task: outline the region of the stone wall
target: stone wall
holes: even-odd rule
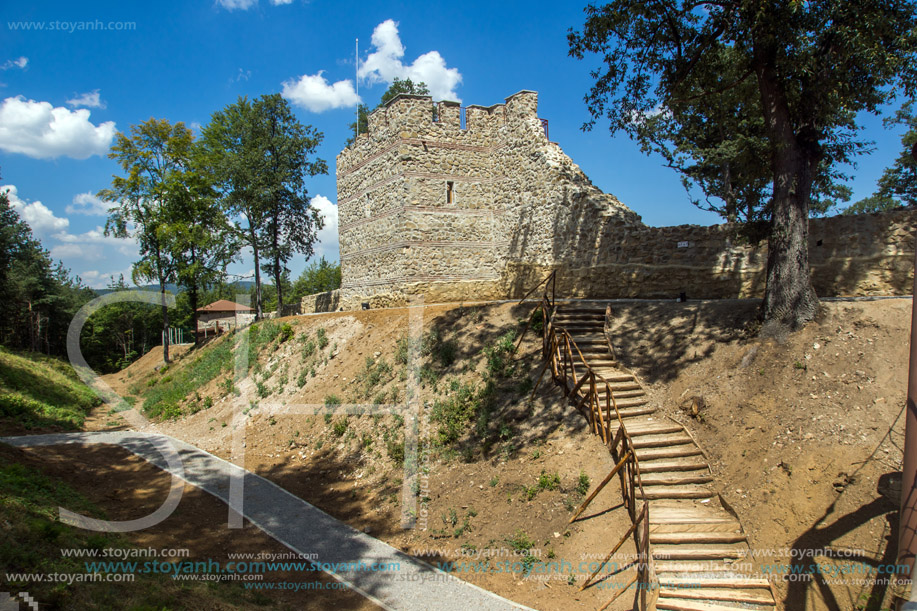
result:
[[[602,193],[559,147],[548,140],[537,113],[537,93],[524,90],[491,107],[469,106],[463,112],[456,103],[442,102],[435,107],[429,96],[400,95],[369,116],[369,130],[337,157],[339,228],[343,283],[335,304],[345,309],[358,308],[363,301],[374,307],[403,305],[415,295],[431,302],[518,297],[553,269],[561,270],[558,287],[564,295],[588,297],[675,297],[683,291],[691,297],[743,297],[763,295],[767,244],[748,244],[732,225],[649,227],[612,195]],[[901,211],[886,214],[816,219],[810,222],[810,259],[816,291],[820,296],[903,294],[912,290],[913,234],[917,211]],[[303,312],[312,311],[303,300]]]

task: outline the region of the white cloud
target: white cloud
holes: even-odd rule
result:
[[[117,279],[119,275],[123,275],[126,283],[130,286],[132,283],[132,265],[124,269],[115,271],[101,272],[95,269],[82,272],[78,274],[83,282],[89,287],[97,289],[107,288],[113,278]]]
[[[59,244],[52,247],[50,251],[51,257],[58,260],[69,259],[81,259],[85,261],[96,261],[104,258],[103,249],[98,245],[74,244]]]
[[[65,210],[67,214],[80,214],[94,216],[107,216],[109,208],[115,205],[110,202],[105,202],[90,192],[86,192],[74,196],[72,204],[68,205]]]
[[[27,57],[22,56],[14,60],[8,60],[0,66],[0,70],[7,70],[12,68],[25,69],[29,61]]]
[[[81,107],[105,109],[106,105],[105,102],[100,99],[100,89],[96,89],[92,91],[81,94],[65,102],[72,107]]]
[[[286,5],[292,4],[293,0],[271,0],[271,4],[275,6]]]
[[[318,210],[324,219],[324,228],[318,231],[314,257],[319,258],[323,256],[329,260],[339,260],[338,222],[338,207],[327,198],[321,195],[317,195],[312,198],[311,202],[312,206]]]
[[[291,79],[283,83],[282,96],[295,104],[314,112],[319,113],[330,109],[356,106],[360,101],[360,97],[356,94],[352,80],[344,80],[329,84],[320,71],[314,75],[303,75],[297,80]]]
[[[236,76],[230,79],[230,83],[233,83],[243,81],[248,81],[250,78],[252,73],[251,70],[244,70],[240,67]]]
[[[67,156],[77,159],[85,159],[93,155],[103,155],[107,153],[116,132],[115,122],[108,121],[97,126],[90,122],[90,111],[86,109],[69,110],[62,107],[53,107],[50,103],[27,100],[21,96],[5,98],[0,108],[0,150],[12,153],[20,153],[34,158],[45,159]]]
[[[36,236],[42,237],[54,232],[64,231],[69,225],[69,219],[56,217],[52,211],[39,201],[27,202],[19,197],[17,187],[13,185],[0,186],[0,192],[6,192],[11,208],[17,211],[21,219],[29,225]]]
[[[217,0],[217,4],[228,10],[234,10],[238,9],[243,10],[247,10],[257,4],[257,0]]]
[[[371,83],[384,82],[391,84],[395,79],[411,79],[414,83],[421,82],[425,83],[435,100],[444,100],[461,101],[455,91],[456,86],[461,83],[462,77],[457,68],[447,68],[445,61],[438,51],[430,51],[418,57],[409,66],[403,63],[405,48],[401,42],[396,22],[390,19],[381,23],[375,28],[371,39],[374,50],[359,67],[358,76]]]

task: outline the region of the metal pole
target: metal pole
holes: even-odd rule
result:
[[[355,43],[355,92],[358,99],[357,110],[356,114],[355,141],[359,136],[360,106],[359,97],[359,52],[358,37]]]
[[[907,565],[907,574],[902,573],[897,576],[901,581],[896,583],[895,594],[898,599],[898,609],[916,609],[912,587],[913,570],[917,553],[917,244],[915,244],[915,264],[914,297],[912,304],[912,314],[910,344],[908,388],[906,405],[905,436],[901,494],[901,503],[898,550],[898,565]],[[910,153],[917,162],[917,142]]]

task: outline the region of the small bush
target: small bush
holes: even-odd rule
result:
[[[319,328],[317,332],[318,348],[323,350],[329,343],[326,332],[324,328]]]
[[[338,406],[342,403],[341,399],[337,396],[332,394],[325,397],[324,402],[325,406],[329,408],[333,408]]]
[[[579,475],[578,482],[576,488],[576,490],[580,495],[584,496],[588,493],[590,486],[590,481],[588,475],[584,472],[581,471]]]
[[[315,352],[316,348],[316,343],[310,340],[305,343],[302,350],[303,358],[308,358],[312,356]]]
[[[340,437],[344,435],[348,428],[349,424],[347,417],[338,420],[333,424],[332,431],[336,437]]]
[[[542,471],[539,477],[538,484],[539,490],[547,490],[551,491],[555,490],[559,487],[560,481],[558,473],[549,474],[544,471]]]
[[[279,343],[283,343],[294,337],[294,331],[292,327],[289,323],[283,323],[280,327],[278,335]]]

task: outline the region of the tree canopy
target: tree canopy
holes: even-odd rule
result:
[[[712,206],[731,220],[765,220],[768,225],[769,258],[763,314],[768,330],[795,329],[816,316],[818,302],[809,277],[807,242],[809,213],[846,196],[837,166],[868,150],[868,143],[858,138],[857,112],[877,112],[902,89],[911,95],[917,83],[917,12],[911,0],[837,2],[830,0],[759,3],[748,0],[662,0],[656,1],[616,0],[603,6],[587,6],[583,30],[569,33],[570,54],[581,59],[596,53],[602,65],[591,73],[595,82],[584,98],[593,119],[583,127],[592,128],[599,119],[608,119],[611,132],[625,131],[648,152],[657,151],[691,183],[722,203]]]
[[[901,138],[902,149],[892,166],[885,169],[878,182],[877,191],[871,196],[857,202],[845,210],[844,214],[854,214],[868,212],[877,212],[902,207],[917,207],[917,162],[914,158],[914,148],[917,144],[917,113],[915,113],[915,100],[910,100],[893,116],[885,119],[885,125],[904,124],[908,129]]]

